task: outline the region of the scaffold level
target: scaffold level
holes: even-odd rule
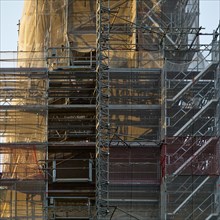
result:
[[[199,25],[199,0],[38,0],[24,1],[24,11],[20,22],[18,51],[0,51],[0,219],[5,220],[155,220],[220,220],[219,172],[220,168],[220,102],[220,67],[220,25],[211,33],[206,33],[203,27]],[[207,43],[200,43],[200,39],[203,35],[210,36],[211,41]]]

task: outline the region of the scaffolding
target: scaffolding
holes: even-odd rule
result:
[[[25,2],[24,11],[20,24],[18,52],[1,52],[0,86],[0,218],[4,220],[61,220],[68,219],[99,220],[128,219],[145,220],[220,219],[219,176],[219,109],[219,89],[220,25],[211,34],[204,33],[213,37],[212,42],[205,44],[200,43],[199,36],[203,35],[203,28],[199,26],[199,0],[93,0],[34,0]]]
[[[1,142],[0,155],[1,159],[0,168],[1,173],[0,182],[0,211],[0,215],[1,219],[42,219],[43,213],[43,203],[45,195],[45,176],[41,168],[40,159],[44,160],[46,149],[46,119],[47,115],[46,106],[46,84],[47,78],[46,69],[41,68],[0,68],[1,88],[1,134],[0,138]]]

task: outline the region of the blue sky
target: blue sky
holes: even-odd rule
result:
[[[18,25],[18,20],[21,18],[23,5],[24,0],[0,0],[0,50],[6,50],[8,51],[17,50],[18,28],[17,23]],[[200,10],[201,8],[200,25],[201,25],[207,29],[202,31],[211,33],[217,26],[220,19],[220,0],[200,0]],[[204,38],[204,40],[208,40],[206,39]]]
[[[23,0],[0,0],[0,50],[6,50],[8,51],[17,50],[18,31],[18,20],[21,18],[23,6]]]
[[[214,29],[216,29],[220,21],[220,0],[200,0],[200,26],[204,27],[206,29],[201,31],[204,33],[212,33]],[[210,42],[210,40],[211,36],[207,37],[203,36],[204,37],[200,37],[202,43],[207,41]]]

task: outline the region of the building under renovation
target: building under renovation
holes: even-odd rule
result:
[[[168,220],[220,220],[220,141],[220,71],[219,67],[220,53],[220,26],[208,34],[199,21],[199,0],[30,0],[24,2],[24,10],[19,26],[18,52],[1,52],[0,85],[0,220]],[[211,42],[203,43],[199,39],[204,36],[209,36]]]

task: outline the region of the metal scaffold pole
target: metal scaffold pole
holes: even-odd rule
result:
[[[110,95],[109,80],[109,22],[110,16],[109,1],[107,0],[97,0],[97,8],[96,17],[97,21],[96,26],[97,39],[96,41],[97,45],[96,54],[97,52],[96,81],[96,120],[96,159],[96,207],[97,211],[96,215],[97,219],[105,219],[105,218],[109,211],[109,193],[108,189],[109,181],[109,141],[110,137],[109,108],[109,97]]]

